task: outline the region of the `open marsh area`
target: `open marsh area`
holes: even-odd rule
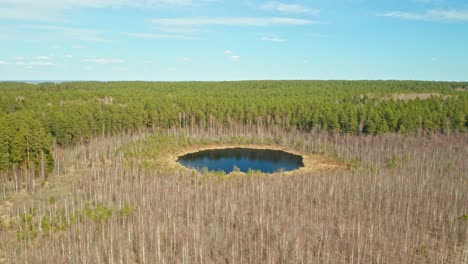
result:
[[[185,262],[202,263],[236,262],[243,263],[314,263],[319,262],[342,263],[356,262],[371,263],[419,263],[429,261],[440,263],[462,263],[466,260],[467,228],[467,168],[466,160],[468,139],[464,134],[411,137],[396,135],[372,136],[347,136],[318,133],[286,132],[282,134],[247,132],[241,139],[253,143],[272,144],[273,138],[280,139],[273,144],[306,152],[332,156],[350,165],[349,169],[337,171],[302,171],[285,175],[248,174],[227,176],[215,174],[196,176],[186,170],[167,169],[148,162],[146,156],[124,155],[120,146],[127,145],[131,151],[140,152],[158,146],[145,144],[158,136],[167,141],[182,141],[191,144],[209,141],[229,143],[239,138],[226,138],[225,133],[208,134],[202,130],[187,137],[183,130],[172,130],[156,135],[122,135],[92,140],[90,144],[57,150],[57,166],[64,167],[57,174],[50,177],[47,186],[37,188],[51,195],[30,194],[32,199],[26,197],[16,200],[14,195],[8,197],[13,204],[6,210],[2,210],[2,262],[27,263],[45,263],[55,260],[73,263],[148,263],[152,262],[165,263]],[[74,177],[66,189],[61,182],[63,177]]]
[[[454,90],[466,83],[400,82],[312,82],[175,83],[74,83],[33,85],[14,83],[1,83],[0,146],[1,153],[0,210],[0,263],[422,263],[466,263],[468,256],[468,138],[467,133],[468,97],[465,91]],[[280,150],[302,156],[305,167],[294,171],[268,174],[255,171],[227,173],[189,170],[177,163],[177,157],[200,150],[233,147]],[[391,95],[419,91],[433,94],[423,99],[415,96],[385,100],[364,96],[370,92]],[[247,99],[237,97],[242,90],[251,94]]]

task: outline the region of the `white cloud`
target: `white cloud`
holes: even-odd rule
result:
[[[394,11],[387,12],[379,15],[380,16],[398,18],[410,20],[436,21],[447,22],[464,22],[468,21],[468,10],[428,10],[422,13]]]
[[[78,45],[74,45],[70,48],[75,49],[83,49],[84,47],[85,46]]]
[[[270,36],[262,36],[261,39],[262,41],[277,42],[286,42],[287,40],[287,39],[276,37],[278,36],[272,35]]]
[[[61,41],[65,40],[72,41],[101,42],[109,42],[112,41],[103,37],[103,32],[92,29],[71,27],[59,26],[40,23],[42,24],[13,24],[7,27],[0,26],[0,40],[15,41],[34,42],[39,43],[55,41]],[[51,46],[55,49],[61,46]],[[1,25],[1,17],[0,19],[0,23]]]
[[[29,62],[29,65],[34,66],[50,66],[55,64],[51,62],[36,62],[32,61],[34,62]]]
[[[322,34],[308,34],[306,35],[311,37],[318,38],[328,38],[329,36],[330,35]]]
[[[83,7],[102,8],[109,7],[113,8],[126,7],[151,7],[172,6],[191,5],[197,2],[208,2],[206,1],[184,0],[44,0],[40,1],[34,0],[0,0],[0,5],[12,6],[13,5],[21,5],[25,6],[29,5],[36,6],[41,6],[61,8],[76,7]]]
[[[262,26],[285,25],[294,25],[298,26],[303,25],[309,25],[317,22],[311,20],[286,17],[271,17],[267,18],[253,17],[214,17],[212,18],[167,18],[153,19],[152,22],[160,26],[175,27],[186,27],[209,26]]]
[[[264,10],[268,10],[287,13],[307,13],[315,15],[319,15],[320,11],[321,10],[312,8],[299,4],[294,4],[278,2],[273,1],[271,2],[267,2],[261,5],[260,8]]]
[[[182,58],[178,58],[177,61],[184,62],[192,62],[192,59],[188,57],[184,57]]]
[[[87,7],[102,8],[110,7],[113,8],[129,7],[136,8],[143,8],[162,7],[166,7],[185,6],[193,4],[194,1],[190,0],[69,0],[67,1],[71,5]],[[58,2],[60,0],[54,0]],[[46,1],[52,1],[48,0]]]
[[[18,6],[8,7],[2,7],[0,4],[0,20],[20,20],[33,21],[52,22],[56,22],[62,20],[61,16],[55,15],[47,15],[50,11],[43,8],[35,9],[31,8]]]
[[[36,32],[40,31],[45,32],[52,35],[52,36],[63,37],[85,41],[96,42],[110,42],[110,40],[102,37],[102,32],[96,30],[83,28],[64,27],[60,26],[44,25],[39,25],[32,24],[28,25],[22,25],[21,28],[32,29]]]
[[[114,71],[121,72],[127,72],[129,69],[126,67],[116,67],[118,68],[113,68]]]
[[[165,34],[142,33],[125,32],[121,32],[121,36],[122,35],[139,38],[150,39],[183,39],[187,40],[194,39],[194,37],[190,36],[179,35]]]
[[[67,11],[79,8],[152,8],[188,6],[208,2],[210,0],[40,0],[0,0],[0,20],[19,20],[53,22],[67,20],[65,15]]]
[[[203,30],[196,28],[186,27],[182,28],[170,27],[162,27],[158,29],[163,32],[170,33],[186,35],[189,35],[198,33],[203,32]]]
[[[14,63],[16,64],[14,65],[23,66],[50,66],[55,65],[55,64],[51,62],[36,61],[26,62],[22,61],[18,61]]]
[[[87,58],[80,60],[84,62],[89,62],[99,64],[120,64],[125,62],[125,61],[121,59],[117,59],[99,58]]]
[[[9,63],[5,61],[0,61],[0,65],[8,65]]]
[[[67,54],[63,56],[65,59],[70,59],[74,57],[70,54]]]
[[[235,54],[233,51],[229,50],[225,50],[224,53],[226,56],[228,58],[233,61],[237,61],[240,60],[241,57],[240,56]]]
[[[34,58],[37,60],[47,60],[51,59],[47,56],[38,56]]]

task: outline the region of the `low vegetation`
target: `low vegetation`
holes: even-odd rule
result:
[[[360,136],[296,131],[275,131],[244,127],[234,131],[215,130],[211,131],[201,128],[160,130],[154,136],[146,133],[99,138],[86,145],[56,149],[57,166],[65,167],[49,179],[48,193],[54,193],[54,184],[64,176],[77,178],[67,191],[56,193],[53,199],[49,196],[19,201],[2,215],[0,257],[4,262],[23,263],[69,262],[92,263],[234,263],[315,263],[319,262],[340,263],[462,263],[466,261],[468,196],[466,158],[468,139],[465,134],[418,136],[389,135],[373,136]],[[190,144],[207,140],[220,141],[236,138],[249,145],[268,142],[306,152],[321,153],[349,163],[351,170],[303,172],[275,176],[253,173],[228,178],[215,174],[197,176],[186,170],[170,168],[143,161],[164,151],[171,151],[170,146]]]
[[[466,263],[468,259],[468,164],[466,160],[468,153],[468,106],[467,83],[332,81],[296,81],[266,82],[187,83],[71,83],[30,85],[15,83],[0,83],[0,263]],[[207,172],[201,175],[179,167],[167,166],[167,158],[183,149],[214,144],[262,145],[288,149],[309,155],[318,155],[344,165],[340,170],[301,170],[290,173],[271,175],[253,172],[228,176],[221,173]],[[423,98],[413,97],[415,93],[431,94]],[[392,94],[412,96],[393,99]]]

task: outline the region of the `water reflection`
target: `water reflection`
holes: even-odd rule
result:
[[[230,174],[236,166],[241,172],[248,172],[249,169],[261,171],[267,173],[271,173],[279,171],[289,171],[297,169],[304,166],[302,156],[296,155],[278,150],[239,148],[229,148],[227,149],[217,149],[205,150],[194,153],[192,153],[179,157],[178,162],[186,167],[195,169],[202,171],[206,168],[211,171],[223,171]]]

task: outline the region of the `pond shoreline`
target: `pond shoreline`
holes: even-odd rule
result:
[[[188,168],[179,163],[178,159],[182,156],[207,150],[224,149],[245,148],[263,150],[277,150],[302,157],[304,166],[292,171],[271,173],[271,175],[281,174],[285,174],[287,175],[299,172],[335,171],[346,170],[347,166],[326,156],[317,154],[306,154],[292,149],[274,145],[244,144],[213,144],[211,145],[193,145],[176,152],[167,155],[167,163],[170,168],[187,170],[188,171],[195,172],[200,175],[201,173],[197,170]],[[235,173],[245,173],[239,172],[232,172],[227,175]]]

